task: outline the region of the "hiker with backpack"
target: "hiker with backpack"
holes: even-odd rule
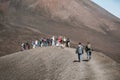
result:
[[[82,44],[80,43],[79,43],[77,48],[76,49],[76,54],[78,54],[78,60],[79,62],[82,61],[83,48]]]
[[[90,42],[87,42],[87,45],[85,46],[85,50],[87,54],[87,59],[90,60],[91,59],[92,49]]]

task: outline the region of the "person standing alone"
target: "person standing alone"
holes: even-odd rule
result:
[[[78,60],[79,62],[82,61],[83,48],[82,44],[80,43],[79,42],[77,49],[76,47],[76,52],[78,55]]]

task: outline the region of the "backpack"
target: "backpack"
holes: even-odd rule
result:
[[[87,45],[85,48],[85,51],[91,50],[90,47],[89,49]]]

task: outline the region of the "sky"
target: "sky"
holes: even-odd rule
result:
[[[91,0],[94,2],[105,9],[109,12],[116,16],[116,17],[120,18],[120,0]]]

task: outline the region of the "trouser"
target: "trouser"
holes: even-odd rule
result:
[[[91,59],[91,51],[89,49],[87,52],[87,59]]]
[[[81,61],[82,61],[82,54],[78,54],[78,60]]]

